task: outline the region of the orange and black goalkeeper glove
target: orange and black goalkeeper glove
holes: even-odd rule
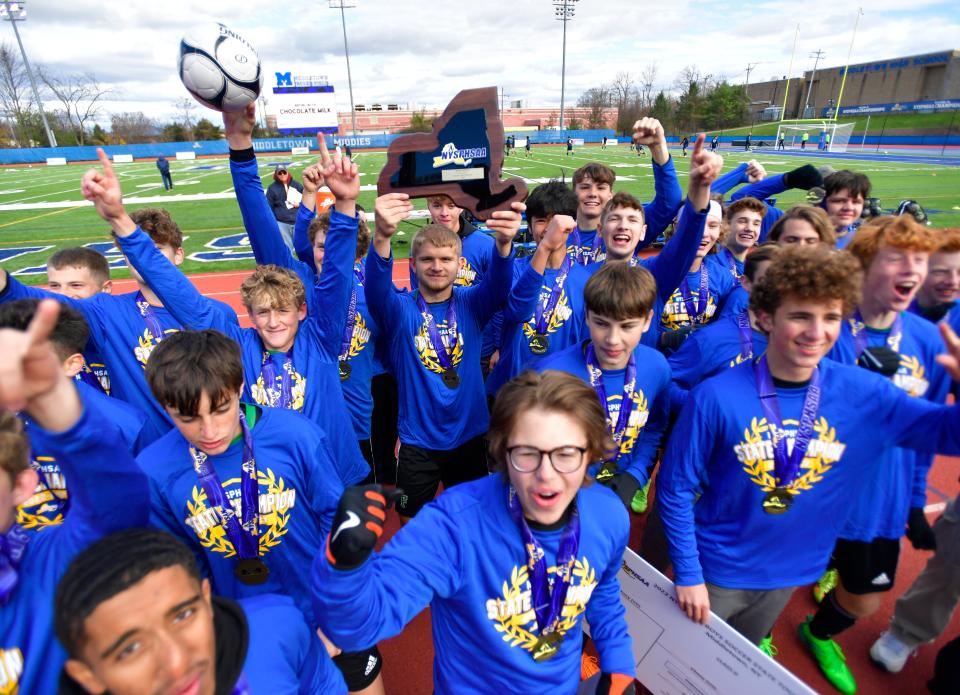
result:
[[[327,543],[327,558],[336,569],[347,570],[362,565],[374,548],[378,539],[382,534],[387,511],[396,499],[405,494],[399,488],[387,492],[380,484],[364,485],[347,488],[340,500]]]
[[[596,695],[635,695],[635,681],[634,677],[620,673],[609,673],[603,672],[596,690]]]

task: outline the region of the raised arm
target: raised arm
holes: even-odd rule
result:
[[[481,326],[485,325],[495,312],[502,308],[510,293],[513,271],[513,240],[518,232],[521,224],[521,215],[527,207],[522,203],[514,202],[510,211],[495,211],[487,222],[487,227],[495,233],[496,251],[492,256],[489,270],[478,285],[465,289],[463,295],[470,305]]]
[[[667,227],[676,215],[682,204],[682,192],[673,161],[670,157],[662,125],[657,119],[645,117],[634,123],[633,136],[634,142],[647,145],[650,149],[653,166],[655,193],[654,199],[649,203],[644,205],[644,216],[647,227],[646,235],[637,248],[642,248],[652,243]]]
[[[676,232],[660,253],[646,265],[656,280],[658,296],[662,302],[666,302],[683,280],[693,262],[702,237],[710,200],[710,188],[722,169],[722,157],[703,148],[705,136],[701,133],[696,140],[691,158],[687,201],[682,211]]]
[[[400,301],[394,289],[392,278],[393,263],[391,245],[391,239],[396,232],[399,222],[407,218],[414,209],[407,194],[397,193],[389,193],[377,198],[375,204],[375,228],[373,241],[368,252],[365,268],[365,294],[368,306],[376,321],[384,326],[383,335],[390,335],[398,320],[400,309]]]
[[[312,314],[318,325],[322,349],[335,360],[338,354],[347,319],[347,309],[354,281],[353,270],[357,244],[358,222],[356,203],[360,188],[358,168],[349,159],[336,156],[332,158],[321,139],[321,151],[320,174],[336,198],[335,204],[330,210],[330,224],[325,244],[324,262],[314,293],[316,306]]]
[[[104,413],[98,412],[94,401],[83,401],[72,381],[65,375],[49,338],[59,314],[59,303],[46,299],[39,304],[35,315],[26,331],[0,329],[0,353],[5,357],[0,363],[0,406],[12,410],[24,410],[37,426],[47,431],[48,452],[57,458],[70,485],[71,507],[63,527],[74,548],[83,547],[106,533],[147,523],[147,506],[140,503],[148,494],[146,478],[134,462],[119,431]]]
[[[103,171],[92,169],[85,174],[82,184],[82,191],[85,198],[93,202],[98,213],[111,227],[126,257],[178,322],[185,326],[196,329],[214,328],[236,339],[241,329],[237,324],[229,320],[219,306],[201,294],[193,285],[156,247],[150,237],[135,224],[124,209],[121,188],[108,157],[102,149],[97,149]]]
[[[458,589],[460,577],[458,532],[449,515],[435,504],[426,507],[391,539],[381,552],[371,555],[382,528],[390,501],[404,493],[400,491],[386,492],[378,485],[348,488],[341,498],[326,547],[318,553],[313,564],[312,581],[315,614],[325,635],[338,646],[348,651],[361,649],[396,634],[437,595],[450,596]]]

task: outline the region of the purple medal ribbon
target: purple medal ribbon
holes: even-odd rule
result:
[[[787,487],[796,479],[813,434],[813,428],[819,408],[821,396],[819,368],[814,368],[805,396],[800,419],[792,450],[788,455],[786,438],[772,375],[765,354],[754,365],[760,401],[765,417],[772,432],[774,459],[774,470],[778,487]]]
[[[351,342],[357,316],[356,310],[358,294],[356,283],[352,289],[347,311],[347,319],[340,347],[339,360],[344,362],[348,359]],[[356,282],[362,286],[363,276],[358,264],[354,269],[354,275]]]
[[[585,252],[582,247],[579,227],[577,225],[572,233],[574,252],[574,256],[577,263],[581,265],[587,265],[593,262],[601,260],[599,257],[602,253],[602,238],[599,233],[599,229],[595,230],[595,235],[591,244],[591,248],[589,252]]]
[[[859,309],[857,309],[851,321],[851,333],[855,343],[856,356],[858,359],[867,347],[868,343],[867,326],[863,319]],[[898,313],[892,325],[888,336],[886,340],[886,345],[896,352],[899,352],[899,346],[902,335],[902,319],[899,313]]]
[[[12,527],[4,534],[0,536],[0,605],[6,605],[18,584],[19,579],[18,569],[26,547],[30,539],[30,534],[18,524],[14,523]]]
[[[508,496],[508,506],[509,512],[520,531],[527,554],[527,565],[533,604],[540,636],[553,632],[560,618],[572,575],[572,571],[579,548],[580,532],[579,515],[575,500],[571,510],[570,518],[561,535],[556,561],[556,571],[552,591],[549,584],[546,559],[542,547],[531,531],[524,517],[515,489],[510,485]]]
[[[138,292],[135,298],[135,302],[147,326],[148,331],[154,343],[158,343],[164,338],[164,332],[156,313],[155,309],[145,299],[141,291]]]
[[[446,320],[448,332],[449,348],[445,345],[432,315],[427,309],[426,303],[421,294],[417,291],[416,296],[417,305],[425,323],[429,339],[437,356],[437,361],[443,370],[448,370],[453,368],[451,356],[456,349],[458,340],[457,320],[454,297],[452,295],[449,301]]]
[[[200,481],[211,507],[217,510],[222,520],[222,525],[240,560],[259,558],[259,499],[258,472],[254,456],[252,436],[245,418],[242,413],[240,418],[243,440],[243,451],[240,480],[241,506],[239,521],[233,507],[227,499],[219,477],[214,467],[210,464],[206,454],[190,446],[190,452],[194,462],[194,469]]]
[[[627,364],[624,378],[623,395],[616,423],[612,423],[609,418],[608,401],[602,377],[602,370],[596,357],[595,351],[592,343],[587,347],[586,356],[586,361],[591,384],[596,392],[604,412],[608,416],[608,421],[612,427],[611,435],[617,448],[610,460],[616,460],[620,455],[620,445],[634,407],[633,394],[636,384],[636,376],[637,372],[635,355],[631,353]]]
[[[537,333],[545,335],[557,305],[563,292],[563,288],[570,271],[572,264],[571,256],[565,255],[558,273],[554,280],[549,296],[544,297],[542,290],[536,306],[535,319],[535,328]]]
[[[748,311],[744,309],[737,317],[737,322],[741,347],[740,354],[742,359],[745,360],[752,358],[753,354],[753,348],[752,329],[749,316]]]
[[[280,390],[280,400],[275,404],[269,403],[264,405],[286,409],[292,408],[292,371],[292,349],[285,353],[280,376],[281,383]],[[275,356],[268,351],[264,351],[261,372],[265,390],[271,390],[275,388],[277,378]]]
[[[739,278],[740,276],[737,270],[736,263],[736,259],[732,252],[727,248],[723,247],[720,253],[725,254],[729,267],[734,278]]]
[[[709,275],[707,266],[702,264],[700,270],[700,278],[699,292],[695,304],[694,298],[690,290],[686,277],[680,283],[679,288],[685,307],[688,318],[691,324],[697,324],[705,322],[708,302]]]

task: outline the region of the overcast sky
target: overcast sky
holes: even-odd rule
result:
[[[106,106],[111,111],[139,111],[165,122],[175,115],[174,102],[187,94],[176,74],[178,41],[188,27],[207,21],[222,21],[257,47],[267,75],[267,98],[276,71],[328,75],[337,92],[340,111],[350,110],[340,13],[324,0],[313,3],[241,0],[95,0],[29,0],[27,22],[18,25],[30,60],[66,73],[90,72],[116,93]],[[461,88],[498,85],[510,99],[522,99],[527,106],[558,107],[561,91],[562,22],[555,20],[551,0],[345,0],[358,6],[345,10],[355,101],[443,106]],[[742,84],[747,63],[756,63],[751,83],[787,74],[796,24],[801,23],[793,74],[811,68],[810,52],[822,48],[827,67],[845,64],[857,6],[834,0],[711,2],[676,0],[579,0],[567,31],[566,102],[572,105],[582,91],[612,79],[617,72],[626,71],[637,77],[646,65],[657,63],[660,85],[668,88],[684,65],[696,64],[700,70]],[[955,0],[871,0],[865,4],[851,58],[854,63],[955,48],[960,44],[960,17]],[[1,22],[2,40],[14,42],[12,29]]]

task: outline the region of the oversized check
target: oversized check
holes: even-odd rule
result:
[[[619,575],[622,599],[632,640],[638,680],[655,695],[699,695],[735,693],[739,695],[768,695],[772,694],[815,695],[814,691],[777,662],[764,654],[754,645],[713,614],[706,627],[691,621],[677,604],[673,583],[628,548]]]

